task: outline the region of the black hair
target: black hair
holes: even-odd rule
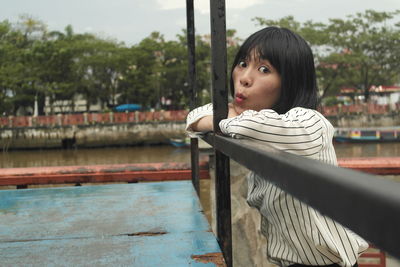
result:
[[[271,27],[268,27],[256,32],[247,38],[241,46],[234,60],[231,71],[230,85],[232,97],[234,94],[234,85],[232,77],[233,70],[239,62],[251,59],[255,55],[264,60],[268,60],[277,71],[281,78],[281,93],[278,102],[271,108],[281,115],[295,107],[300,107],[316,109],[318,104],[318,91],[316,81],[316,77],[313,54],[310,47],[302,37],[295,33],[285,28]]]

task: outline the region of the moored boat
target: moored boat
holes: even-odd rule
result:
[[[376,128],[338,128],[335,130],[334,141],[342,143],[345,142],[350,142],[354,143],[356,142],[360,143],[369,142],[400,142],[400,127],[378,127]]]
[[[170,138],[169,140],[170,144],[174,146],[175,147],[186,147],[190,145],[190,139],[189,137],[186,137],[182,138]]]

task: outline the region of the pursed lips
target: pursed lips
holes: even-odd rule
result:
[[[243,94],[239,93],[236,93],[235,96],[235,101],[239,104],[243,102],[246,98]]]

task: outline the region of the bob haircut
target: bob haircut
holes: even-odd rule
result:
[[[242,61],[249,61],[254,57],[269,61],[279,74],[281,78],[281,94],[279,99],[272,109],[278,113],[283,114],[295,107],[300,107],[316,109],[318,104],[318,94],[315,69],[313,55],[310,47],[304,39],[297,34],[285,28],[272,27],[268,27],[256,32],[247,38],[240,48],[234,60],[231,71],[230,84],[232,97],[234,94],[234,85],[232,75],[234,68]]]

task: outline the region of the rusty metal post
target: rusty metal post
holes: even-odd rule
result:
[[[210,0],[211,26],[212,73],[213,102],[214,112],[213,121],[215,134],[221,134],[219,126],[219,120],[227,118],[228,111],[228,98],[227,75],[227,58],[226,37],[225,0]],[[216,213],[217,235],[219,243],[223,252],[226,263],[228,267],[233,266],[232,255],[232,241],[231,218],[231,201],[230,178],[230,170],[229,157],[215,149],[215,174],[216,180],[215,184],[216,204]]]
[[[197,105],[196,101],[197,99],[197,92],[195,84],[196,80],[195,47],[195,38],[194,15],[194,9],[193,0],[187,0],[186,5],[187,15],[186,13],[187,21],[187,34],[188,56],[188,92],[190,96],[190,109],[193,110]],[[198,195],[199,195],[199,161],[198,138],[191,138],[190,142],[191,152],[192,183]]]

